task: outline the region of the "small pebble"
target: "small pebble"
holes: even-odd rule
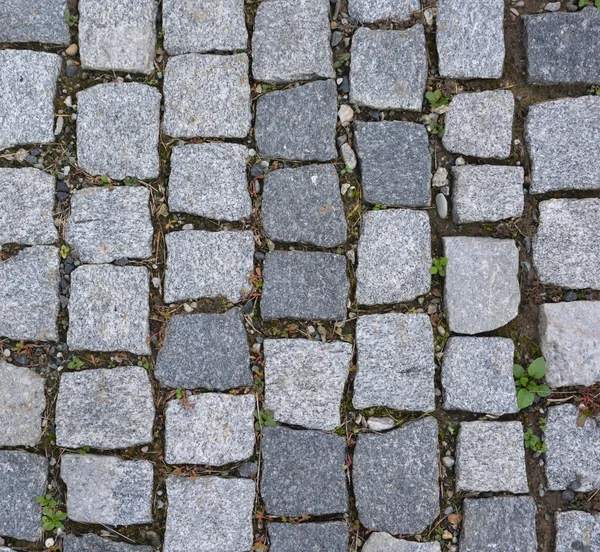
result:
[[[462,166],[466,165],[466,162],[464,158],[460,157],[458,157],[455,161],[455,165],[458,166]]]
[[[185,311],[185,312],[189,313],[193,312],[194,309],[188,304],[186,303],[184,303],[183,307]]]
[[[58,116],[56,121],[56,125],[54,131],[54,135],[57,136],[61,134],[63,130],[64,121],[62,116]]]
[[[439,167],[436,171],[432,179],[432,187],[442,187],[448,185],[448,173],[447,169],[443,167]]]
[[[575,498],[575,494],[572,490],[568,489],[562,492],[562,499],[565,501],[570,501],[574,499]]]
[[[392,428],[396,425],[393,419],[389,417],[372,417],[367,420],[367,424],[369,428],[373,431],[384,431]]]
[[[192,230],[194,229],[194,225],[190,223],[183,225],[182,230]]]
[[[357,165],[357,161],[356,156],[353,150],[348,143],[343,143],[340,149],[342,157],[347,168],[351,170],[355,169]]]
[[[442,463],[446,468],[450,468],[454,466],[455,462],[455,461],[452,457],[446,456],[442,458]]]
[[[440,218],[446,219],[448,215],[448,203],[446,198],[443,193],[438,193],[435,199],[437,212]]]
[[[424,14],[425,21],[428,26],[432,26],[434,17],[433,11],[430,7],[424,11],[423,16]]]
[[[556,2],[551,2],[546,4],[545,9],[546,11],[553,12],[559,11],[561,7],[561,5],[560,1]]]
[[[77,54],[78,52],[78,45],[74,43],[73,42],[65,51],[65,53],[69,56],[73,56]]]
[[[354,111],[351,106],[347,105],[348,104],[344,104],[340,106],[338,112],[338,116],[340,121],[342,125],[347,125],[353,120],[354,116]]]

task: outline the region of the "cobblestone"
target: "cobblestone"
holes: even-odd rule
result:
[[[349,0],[348,4],[349,8],[349,13],[352,19],[361,23],[374,23],[385,20],[391,20],[392,22],[399,23],[408,20],[414,12],[419,12],[420,8],[420,4],[419,0],[386,0],[375,2],[368,0]]]
[[[600,517],[597,515],[592,515],[588,513],[579,511],[572,511],[568,512],[557,512],[555,515],[555,521],[557,530],[556,547],[556,552],[570,552],[578,549],[590,552],[600,552]]]
[[[327,522],[325,523],[304,523],[297,525],[285,523],[271,523],[267,526],[271,544],[270,552],[296,552],[309,544],[315,552],[347,552],[349,533],[347,523],[339,522]]]
[[[22,43],[37,42],[41,43],[67,45],[70,39],[68,27],[64,18],[64,14],[67,9],[67,0],[46,0],[42,3],[38,0],[4,0],[0,5],[0,42],[15,43]]]

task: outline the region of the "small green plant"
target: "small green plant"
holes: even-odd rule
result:
[[[432,134],[441,138],[444,136],[445,131],[444,126],[437,122],[438,121],[431,120],[429,124],[429,129]]]
[[[62,259],[66,259],[70,252],[70,250],[69,246],[65,245],[62,245],[60,248],[60,256]]]
[[[340,171],[340,175],[353,174],[353,169],[352,169],[345,167]]]
[[[42,522],[44,530],[51,531],[58,529],[64,530],[64,525],[61,523],[66,519],[67,515],[59,509],[57,509],[57,501],[53,499],[51,495],[47,494],[48,495],[36,497],[36,501],[42,506]]]
[[[143,368],[148,371],[149,369],[149,362],[147,357],[139,357],[138,360],[137,365]]]
[[[542,397],[546,397],[550,395],[551,391],[547,385],[538,383],[544,376],[546,372],[546,362],[543,357],[539,357],[531,363],[526,372],[522,366],[515,364],[513,368],[513,374],[515,379],[515,383],[518,390],[517,395],[517,402],[520,409],[526,408],[532,404],[536,395]]]
[[[77,370],[81,369],[84,365],[85,364],[83,360],[79,358],[74,356],[71,359],[67,365],[67,368],[70,369]]]
[[[426,92],[425,96],[429,103],[432,109],[448,104],[448,98],[444,97],[441,90],[435,90],[434,92],[430,91]]]
[[[77,450],[80,455],[84,455],[88,453],[90,449],[90,447],[88,446],[84,446]]]
[[[269,410],[265,410],[261,411],[254,411],[254,417],[256,418],[255,427],[256,430],[260,430],[264,427],[272,427],[276,425],[273,412]]]
[[[68,26],[70,27],[74,27],[78,22],[78,16],[72,15],[70,13],[68,9],[67,8],[64,12],[64,19]]]
[[[432,267],[430,268],[430,272],[433,276],[437,274],[443,277],[447,274],[445,268],[448,264],[448,260],[445,256],[440,258],[432,258]]]
[[[543,453],[548,451],[547,445],[535,434],[531,428],[528,428],[524,434],[524,439],[526,447],[534,452],[539,453]]]
[[[135,177],[126,177],[124,181],[124,184],[128,186],[137,186],[139,183],[137,178]]]
[[[593,5],[599,9],[600,11],[600,0],[579,0],[579,7],[584,7],[589,5]]]
[[[108,184],[110,183],[110,179],[109,179],[108,175],[104,174],[105,175],[101,175],[100,180],[103,184]]]
[[[375,204],[372,210],[376,211],[381,210],[386,210],[387,208],[387,206],[379,204],[376,205]]]
[[[176,398],[180,400],[184,398],[185,397],[185,393],[184,389],[180,388],[177,388],[176,391]]]

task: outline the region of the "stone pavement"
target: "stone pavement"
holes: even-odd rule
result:
[[[133,552],[600,552],[600,126],[600,10],[589,2],[426,0],[0,0],[0,551]],[[514,380],[513,364],[528,366],[543,354],[548,371]],[[516,384],[533,392],[533,404],[524,406]]]

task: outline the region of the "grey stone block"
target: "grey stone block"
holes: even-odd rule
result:
[[[58,341],[57,317],[59,312],[59,253],[57,248],[48,246],[36,246],[19,251],[14,257],[0,263],[0,335],[14,340],[33,341]]]
[[[353,461],[353,482],[359,519],[364,528],[396,534],[414,534],[421,533],[436,519],[440,512],[438,478],[438,425],[434,418],[429,417],[416,421],[410,422],[398,429],[382,434],[362,434],[358,436]]]
[[[478,552],[490,550],[497,552],[537,552],[536,521],[536,506],[532,497],[497,497],[481,499],[464,499],[464,519],[460,539],[460,552]]]
[[[30,369],[10,364],[0,359],[0,446],[4,447],[21,446],[28,446],[33,447],[40,441],[42,416],[46,405],[44,389],[45,385],[45,380]]]
[[[384,121],[367,123],[359,122],[355,123],[355,143],[360,162],[363,190],[363,199],[369,203],[393,206],[426,207],[431,204],[431,158],[427,131],[423,125],[404,121]]]
[[[457,440],[456,459],[456,490],[468,492],[509,492],[514,494],[527,493],[528,488],[525,459],[524,436],[522,422],[507,422],[475,421],[461,423]]]
[[[154,57],[156,42],[156,26],[157,4],[155,0],[106,0],[100,3],[95,0],[79,0],[78,7],[79,15],[78,36],[82,68],[106,71],[117,71],[150,74],[154,69]]]
[[[296,0],[292,5],[286,0],[269,0],[260,4],[256,13],[252,44],[253,61],[252,72],[255,81],[282,83],[323,78],[334,78],[336,74],[333,65],[333,57],[330,44],[331,32],[329,18],[329,0]]]
[[[564,490],[570,487],[572,483],[578,483],[577,492],[586,492],[600,489],[600,427],[597,421],[592,418],[587,418],[583,426],[578,426],[579,411],[577,407],[571,404],[558,405],[548,409],[547,426],[545,437],[545,441],[548,447],[546,455],[546,476],[549,490]]]
[[[0,451],[0,496],[0,535],[21,540],[36,541],[42,537],[41,505],[36,501],[36,497],[45,495],[46,491],[48,465],[46,459],[38,455],[19,451]]]
[[[253,394],[236,396],[220,393],[201,393],[187,398],[187,405],[177,400],[173,400],[168,403],[166,413],[166,430],[165,461],[170,464],[196,464],[219,466],[245,460],[253,455],[255,446],[254,415],[256,399]]]
[[[565,12],[523,16],[525,34],[524,34],[527,59],[527,77],[529,83],[536,84],[583,83],[600,84],[600,11],[590,6],[577,13]],[[586,48],[580,48],[583,43]]]
[[[261,301],[261,313],[264,320],[283,318],[316,319],[329,319],[340,320],[346,317],[346,308],[349,290],[349,284],[346,273],[346,258],[342,255],[320,252],[286,251],[274,251],[266,255],[263,273],[263,291]]]
[[[183,212],[212,219],[233,221],[251,217],[252,211],[252,204],[248,189],[246,170],[248,151],[245,146],[226,143],[205,143],[201,144],[190,144],[174,147],[171,156],[171,169],[168,187],[168,202],[170,211]]]
[[[310,547],[311,552],[347,552],[348,548],[349,534],[348,525],[344,522],[334,522],[320,523],[304,523],[297,525],[282,523],[269,523],[267,527],[270,541],[270,552],[296,552]]]
[[[200,3],[195,0],[164,0],[163,5],[163,27],[165,32],[164,41],[165,48],[170,55],[177,55],[195,52],[200,53],[218,51],[233,51],[246,49],[248,35],[246,27],[244,8],[244,0],[212,0]]]
[[[355,378],[353,404],[355,408],[360,409],[378,406],[384,406],[398,410],[425,411],[435,410],[435,387],[434,383],[435,371],[433,335],[428,315],[422,314],[402,314],[391,313],[363,316],[359,317],[356,332],[356,343],[358,358],[358,370]]]
[[[129,544],[115,541],[97,536],[93,534],[87,534],[80,537],[66,533],[63,538],[63,552],[151,552],[154,550],[149,546],[142,546]]]
[[[116,82],[105,84],[100,84],[77,93],[78,107],[77,130],[77,155],[80,168],[93,175],[107,175],[116,180],[123,180],[127,177],[135,177],[143,179],[151,179],[159,177],[159,153],[158,149],[159,135],[161,94],[157,89],[144,84],[132,82],[128,83]]]
[[[511,339],[495,337],[451,337],[445,345],[442,370],[442,381],[444,393],[444,410],[462,410],[471,412],[498,415],[518,412],[513,372],[514,356],[514,345]]]
[[[445,257],[449,260],[446,269],[444,301],[450,330],[457,333],[474,334],[486,332],[502,327],[517,316],[520,300],[520,291],[518,275],[519,265],[519,254],[514,241],[488,238],[456,237],[445,237],[443,240]]]
[[[441,0],[438,4],[436,39],[439,62],[439,76],[462,79],[496,79],[502,76],[505,53],[504,30],[504,10],[505,4],[503,0],[493,0],[484,2],[466,3],[462,0]]]
[[[268,515],[298,517],[313,515],[339,514],[348,511],[348,497],[344,467],[346,459],[345,439],[341,436],[309,430],[294,430],[283,427],[267,427],[262,430],[262,458],[263,466],[260,491]]]
[[[262,210],[263,229],[267,236],[276,241],[307,243],[322,247],[334,247],[346,241],[347,227],[337,173],[333,165],[311,165],[297,168],[277,170],[268,174],[264,183]]]
[[[356,30],[352,38],[350,80],[350,102],[379,109],[400,109],[414,111],[421,111],[428,73],[428,66],[424,28],[419,24],[403,31],[381,30],[373,30],[362,27]]]
[[[452,99],[445,121],[445,133],[442,140],[444,146],[448,151],[475,157],[505,159],[510,157],[513,131],[514,99],[512,92],[507,90],[493,90],[483,92],[458,94]]]
[[[66,45],[70,43],[70,34],[65,19],[64,14],[67,9],[67,0],[3,0],[0,4],[0,42],[24,43],[35,42]]]
[[[335,141],[337,114],[337,92],[334,80],[314,82],[288,89],[265,94],[258,99],[256,110],[255,135],[258,148],[262,157],[306,161],[330,161],[338,157]]]
[[[195,479],[173,476],[167,478],[167,493],[169,501],[163,552],[237,552],[241,550],[250,550],[253,545],[253,509],[255,497],[255,482],[245,479],[227,479],[216,477],[202,477]]]
[[[71,274],[71,287],[69,307],[69,327],[67,335],[67,345],[72,350],[109,351],[127,351],[135,354],[150,355],[149,336],[149,273],[145,267],[123,267],[108,265],[97,266],[80,266]]]
[[[92,523],[117,526],[122,525],[147,524],[152,522],[153,467],[150,462],[143,460],[123,460],[114,456],[101,456],[90,454],[64,454],[61,461],[61,477],[67,487],[67,513],[70,520],[81,523]]]
[[[389,210],[369,211],[363,214],[361,232],[358,248],[358,260],[356,294],[358,304],[373,305],[390,304],[411,301],[429,292],[431,283],[431,231],[428,214],[419,211],[395,209]]]
[[[531,162],[531,193],[542,193],[559,190],[600,190],[600,96],[584,96],[577,98],[569,98],[551,101],[531,106],[525,122],[525,138]],[[587,143],[586,147],[580,146]]]
[[[578,550],[588,552],[600,552],[600,516],[580,511],[570,511],[568,512],[558,512],[555,514],[556,534],[556,552],[573,552]]]
[[[30,245],[45,245],[55,243],[58,233],[53,220],[55,181],[54,177],[40,170],[33,168],[0,168],[0,244],[12,243]]]
[[[588,198],[586,199],[553,199],[539,203],[540,217],[537,233],[533,241],[533,256],[534,266],[542,284],[559,286],[570,289],[600,289],[600,275],[597,269],[600,259],[600,242],[596,231],[600,222],[600,199]]]
[[[374,23],[385,20],[389,20],[396,23],[402,22],[410,19],[411,15],[421,9],[420,0],[381,0],[377,2],[370,0],[349,0],[348,5],[350,17],[355,21],[362,23]]]
[[[485,165],[470,165],[453,167],[454,184],[452,196],[453,208],[453,219],[458,224],[477,222],[494,222],[515,217],[519,217],[523,214],[524,204],[524,169],[520,167]]]
[[[283,423],[302,426],[313,429],[333,430],[341,424],[340,412],[345,384],[348,377],[352,358],[352,347],[351,343],[337,342],[325,343],[300,339],[268,339],[264,341],[265,372],[265,408],[274,412],[274,418]]]
[[[0,96],[2,100],[0,107],[0,151],[17,145],[36,144],[46,144],[54,141],[54,103],[57,81],[61,69],[62,59],[56,54],[26,50],[1,50],[0,55]],[[6,21],[0,12],[0,26]],[[13,2],[8,3],[8,9],[12,12]],[[1,9],[3,12],[6,5],[3,1]]]
[[[76,448],[87,446],[100,449],[111,449],[124,448],[152,442],[155,409],[151,385],[147,372],[140,366],[127,366],[108,369],[89,370],[62,374],[56,405],[56,442],[59,447]]]
[[[166,66],[164,84],[165,105],[163,121],[163,131],[170,136],[185,138],[198,137],[215,137],[244,138],[249,132],[252,121],[250,89],[248,74],[248,58],[247,54],[227,55],[213,55],[192,53],[170,58]]]
[[[551,387],[576,386],[591,386],[600,381],[600,329],[597,324],[600,319],[600,301],[575,301],[566,303],[550,304],[541,304],[540,309],[540,321],[539,330],[541,351],[547,363],[546,381]]]
[[[123,257],[137,259],[152,257],[153,228],[150,216],[150,197],[149,190],[142,186],[132,186],[111,188],[93,187],[75,191],[71,197],[71,214],[67,221],[65,231],[65,239],[83,263],[109,263]]]
[[[198,298],[224,296],[229,302],[240,302],[252,289],[248,279],[254,268],[253,262],[254,250],[254,237],[252,231],[222,231],[218,232],[196,231],[169,232],[166,237],[167,253],[167,266],[165,276],[164,298],[166,303]]]
[[[361,552],[441,552],[440,542],[416,542],[397,539],[387,533],[377,532],[373,532],[369,537]]]

